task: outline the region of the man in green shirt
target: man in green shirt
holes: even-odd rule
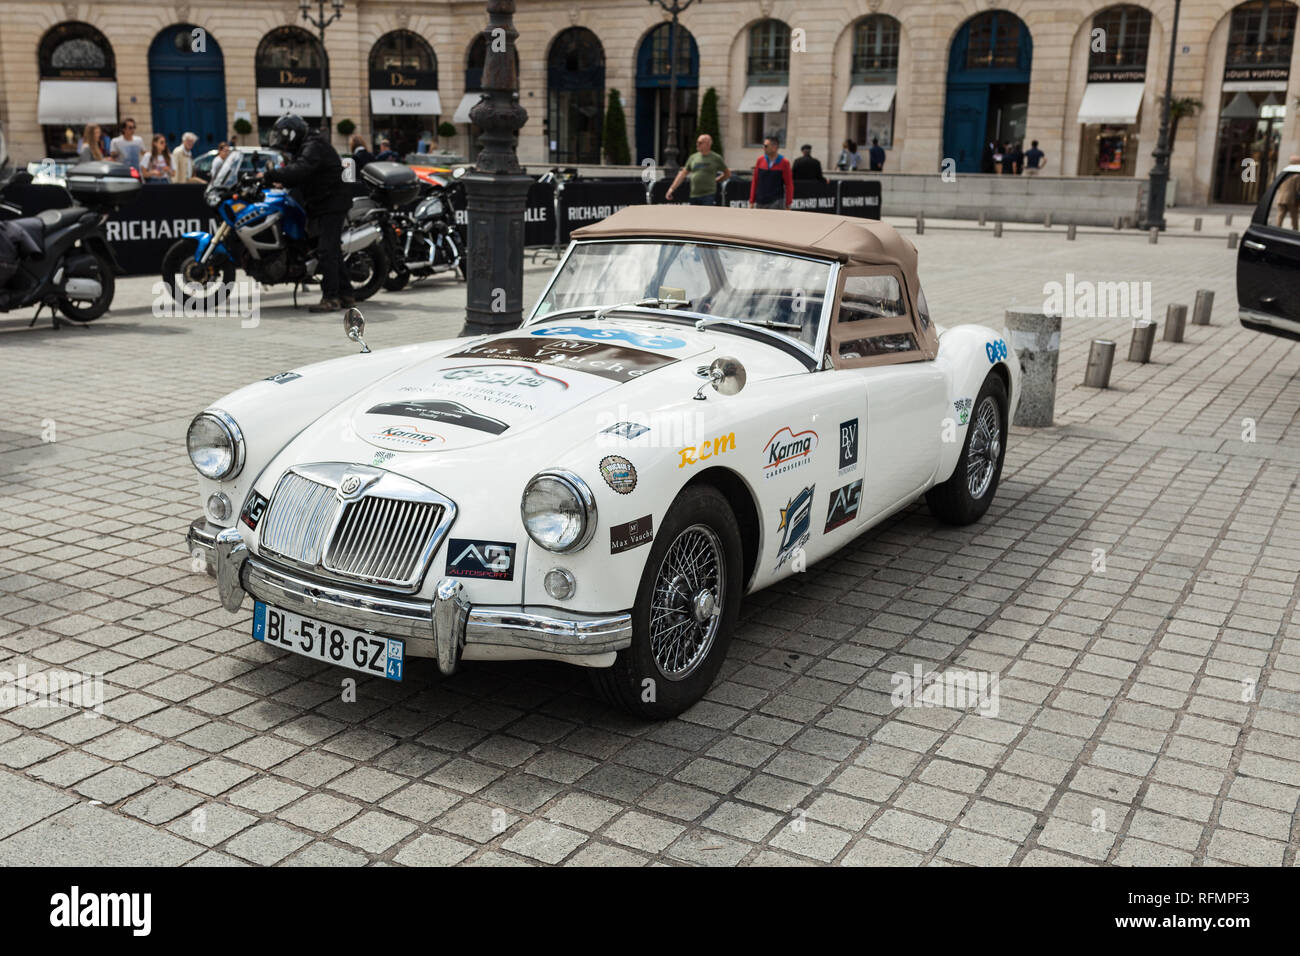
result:
[[[712,151],[712,137],[707,134],[701,134],[697,140],[697,151],[691,154],[684,165],[680,169],[666,193],[666,198],[671,201],[676,190],[689,174],[690,180],[690,204],[705,205],[716,205],[716,188],[719,181],[730,178],[731,173],[721,155]]]

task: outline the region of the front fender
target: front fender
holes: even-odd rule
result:
[[[197,240],[197,244],[194,257],[196,261],[204,261],[205,254],[209,246],[213,244],[213,235],[207,232],[188,232],[183,234],[181,238]],[[219,255],[227,260],[234,261],[222,242],[216,242],[212,249],[212,254]]]
[[[1013,420],[1020,397],[1021,369],[1008,345],[1009,337],[1004,329],[1001,334],[985,326],[970,324],[946,329],[941,333],[939,350],[935,363],[946,368],[950,384],[948,415],[953,427],[952,440],[944,440],[935,479],[935,483],[941,483],[951,477],[960,456],[973,403],[989,374],[996,370],[1004,374],[1009,385],[1008,424]]]

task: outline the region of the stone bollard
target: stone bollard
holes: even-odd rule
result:
[[[1159,239],[1159,233],[1160,231],[1158,227],[1151,227],[1149,231],[1149,244],[1157,244]]]
[[[996,238],[1000,238],[1002,236],[1003,228],[1003,224],[1000,220],[994,224],[993,236]]]
[[[1114,223],[1114,229],[1118,231],[1122,229],[1124,224],[1124,216],[1116,216]]]
[[[986,211],[981,210],[979,214],[978,221],[978,225],[983,228],[986,224]]]
[[[1231,226],[1233,219],[1233,214],[1229,213],[1225,215],[1224,226]]]
[[[1200,232],[1202,229],[1202,217],[1195,217],[1193,227],[1195,232]]]
[[[1111,340],[1098,339],[1091,342],[1083,384],[1087,387],[1102,388],[1108,388],[1117,343]]]
[[[918,213],[916,217],[916,234],[920,235],[924,234],[924,218],[922,213]]]
[[[1128,357],[1128,361],[1142,363],[1149,363],[1155,338],[1157,323],[1144,321],[1135,324],[1133,328]]]
[[[1031,427],[1043,427],[1052,425],[1060,343],[1061,316],[1009,309],[1006,313],[1006,332],[1010,351],[1014,353],[1022,369],[1021,396],[1013,424]]]
[[[1230,232],[1227,241],[1227,249],[1236,249],[1238,244],[1239,236],[1237,232]]]
[[[1210,323],[1215,293],[1211,290],[1200,289],[1196,294],[1192,317],[1192,325],[1208,326]]]
[[[1053,216],[1050,211],[1045,214],[1043,223],[1045,228],[1051,228],[1052,224]]]
[[[1167,308],[1166,322],[1163,335],[1163,341],[1174,343],[1183,343],[1188,310],[1186,305],[1170,303]]]
[[[1072,241],[1076,239],[1076,223],[1069,223],[1067,230],[1067,240]]]

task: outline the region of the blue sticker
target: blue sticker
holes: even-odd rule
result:
[[[672,336],[643,334],[620,328],[601,328],[562,326],[553,326],[532,331],[532,335],[550,337],[570,337],[598,341],[621,341],[635,347],[650,349],[667,350],[680,348],[686,345],[685,340]]]
[[[1000,360],[1008,358],[1008,349],[1004,340],[999,339],[993,342],[986,343],[986,354],[991,364]]]
[[[253,635],[255,640],[261,641],[265,641],[266,613],[266,604],[258,600],[255,604]]]

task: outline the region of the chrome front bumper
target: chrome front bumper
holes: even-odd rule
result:
[[[474,606],[467,601],[462,584],[451,577],[438,580],[433,601],[356,591],[286,572],[250,554],[237,529],[220,529],[199,518],[191,524],[187,538],[191,555],[203,555],[209,575],[215,575],[222,604],[229,611],[239,610],[246,593],[272,606],[353,629],[409,640],[411,656],[436,657],[442,673],[452,674],[469,647],[476,656],[497,656],[508,660],[511,651],[528,652],[525,656],[568,658],[579,664],[596,655],[607,655],[630,646],[632,633],[630,613],[588,614],[553,608]]]

